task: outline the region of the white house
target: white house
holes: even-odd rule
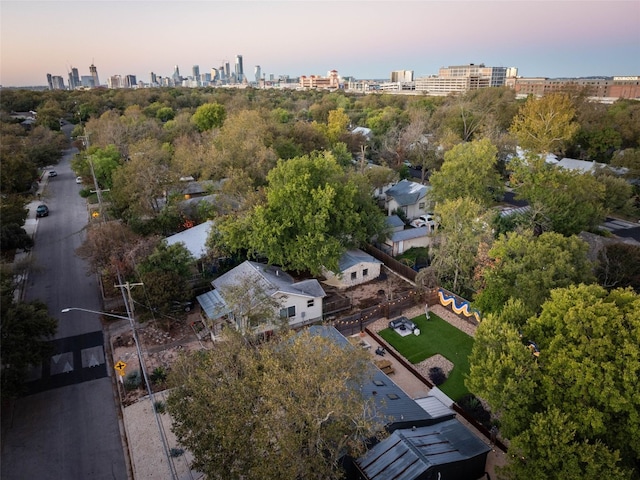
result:
[[[339,270],[336,274],[324,268],[323,273],[326,279],[326,284],[340,288],[345,288],[361,284],[378,278],[380,274],[382,262],[363,251],[358,249],[349,250],[343,254],[339,261]]]
[[[212,281],[213,290],[197,297],[205,318],[214,334],[219,331],[221,325],[228,321],[234,323],[237,329],[245,328],[242,324],[243,320],[238,312],[233,311],[234,306],[226,303],[224,296],[226,287],[245,286],[260,293],[253,296],[253,301],[260,302],[260,295],[267,295],[277,302],[280,317],[288,319],[289,325],[293,327],[300,326],[322,319],[322,300],[326,295],[319,282],[315,279],[296,281],[279,267],[249,261],[245,261],[240,265]],[[265,324],[258,327],[256,331],[266,331],[272,329],[273,325]]]
[[[398,209],[402,211],[408,219],[413,219],[427,213],[431,210],[431,205],[427,197],[428,192],[431,187],[404,179],[385,192],[386,198],[386,206],[387,214],[391,215]]]

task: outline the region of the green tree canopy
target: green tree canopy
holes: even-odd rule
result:
[[[496,240],[489,251],[490,263],[483,273],[485,286],[476,297],[473,305],[484,313],[500,312],[509,298],[521,300],[531,316],[538,311],[553,289],[579,283],[588,283],[594,281],[592,266],[587,257],[588,244],[576,236],[567,237],[551,232],[545,233],[537,237],[530,233],[522,233],[510,232]]]
[[[503,435],[510,440],[517,456],[510,462],[517,478],[531,478],[541,474],[545,478],[602,478],[595,473],[611,467],[613,478],[630,478],[630,468],[638,471],[640,454],[640,398],[638,394],[637,381],[640,369],[640,297],[630,289],[617,289],[609,292],[597,285],[582,284],[552,290],[550,297],[543,305],[540,314],[529,318],[520,329],[511,322],[512,307],[506,308],[499,317],[490,314],[479,326],[470,360],[471,370],[467,385],[470,390],[488,402],[499,419]],[[535,357],[527,346],[528,341],[535,341],[539,356]],[[601,457],[586,456],[588,452],[601,453]],[[552,467],[556,469],[555,473],[543,474]]]
[[[198,107],[192,118],[192,122],[197,126],[198,130],[202,132],[214,128],[221,128],[226,117],[226,111],[223,105],[216,103],[207,103]]]
[[[519,110],[511,125],[510,130],[517,138],[520,146],[524,149],[538,154],[557,153],[562,153],[567,143],[572,139],[579,129],[579,125],[575,120],[576,113],[570,96],[563,93],[553,93],[537,98],[531,95]]]
[[[473,271],[478,253],[480,244],[489,241],[490,233],[488,224],[483,218],[485,211],[479,204],[468,198],[459,198],[441,203],[436,206],[435,212],[440,220],[440,225],[436,239],[432,247],[433,256],[432,265],[441,285],[462,296],[467,296],[473,287]]]
[[[344,454],[358,456],[363,452],[365,439],[372,437],[384,419],[376,418],[357,386],[365,382],[370,359],[362,351],[339,345],[324,337],[306,332],[279,336],[262,345],[250,345],[238,333],[228,330],[224,340],[215,344],[213,349],[181,357],[170,373],[170,381],[174,385],[167,402],[173,423],[172,430],[193,455],[192,467],[212,479],[285,479],[326,480],[342,478],[343,472],[340,459]]]
[[[220,226],[225,242],[235,251],[243,249],[266,256],[270,263],[294,270],[319,274],[323,266],[337,272],[340,257],[346,249],[364,244],[374,235],[382,232],[384,225],[384,216],[375,205],[370,195],[370,186],[362,188],[357,176],[348,176],[329,152],[323,152],[279,162],[267,177],[266,201],[256,207],[248,216],[228,219]]]
[[[24,384],[30,366],[37,365],[44,360],[51,350],[48,341],[57,331],[57,321],[49,316],[47,306],[40,301],[26,302],[15,302],[14,297],[15,286],[12,281],[12,276],[6,271],[1,271],[0,276],[0,337],[1,393],[3,399],[16,397],[23,393]]]
[[[497,149],[488,138],[476,141],[458,144],[444,155],[444,162],[440,170],[432,174],[430,180],[432,188],[429,194],[434,201],[439,202],[466,197],[471,199],[483,206],[487,207],[497,200],[501,199],[504,191],[503,183],[497,170]]]
[[[534,231],[538,234],[543,231],[550,230],[566,235],[577,234],[584,230],[595,230],[604,219],[605,213],[604,202],[606,191],[605,185],[594,176],[560,168],[547,164],[541,159],[530,158],[527,162],[513,162],[512,169],[511,182],[518,198],[525,199],[530,205],[529,220]]]

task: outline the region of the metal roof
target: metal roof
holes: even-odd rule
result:
[[[395,215],[388,216],[385,221],[387,226],[392,227],[390,228],[404,227],[405,224],[403,220],[398,216],[394,214]]]
[[[345,252],[341,257],[339,261],[339,271],[342,272],[346,270],[351,267],[360,263],[376,263],[381,264],[382,262],[365,252],[361,250],[357,249],[353,249]]]
[[[443,465],[455,463],[488,454],[490,448],[455,418],[435,424],[411,429],[396,430],[387,438],[371,448],[365,455],[355,461],[358,466],[368,479],[401,480],[413,480],[417,478],[423,478],[428,471]]]
[[[395,242],[404,241],[416,238],[424,237],[429,234],[429,226],[425,226],[423,227],[415,228],[413,227],[405,229],[401,231],[393,232],[390,237],[390,240],[395,243]]]
[[[217,290],[213,290],[200,295],[196,297],[197,300],[208,319],[213,320],[220,318],[227,314],[231,313]]]
[[[166,238],[167,245],[172,245],[178,243],[182,243],[195,259],[201,259],[207,252],[206,241],[210,231],[214,223],[212,220],[208,221]]]

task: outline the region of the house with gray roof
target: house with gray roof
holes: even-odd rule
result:
[[[168,237],[166,239],[167,245],[172,245],[178,243],[182,243],[195,259],[198,260],[205,256],[207,252],[206,242],[209,234],[214,223],[211,219],[208,221]]]
[[[298,281],[279,267],[250,261],[246,261],[212,281],[213,290],[198,296],[197,300],[202,309],[204,320],[215,335],[227,323],[241,330],[247,329],[245,314],[233,310],[238,307],[232,303],[232,298],[225,298],[234,286],[246,289],[246,297],[245,308],[249,309],[256,308],[258,303],[263,302],[269,296],[277,306],[277,314],[292,327],[299,327],[322,319],[322,301],[326,294],[317,279],[309,279]],[[254,330],[261,332],[271,330],[276,327],[271,324],[261,324]]]
[[[432,206],[427,194],[432,187],[404,179],[399,182],[385,192],[386,198],[385,205],[388,215],[392,215],[398,209],[402,211],[407,219],[411,220],[416,218],[431,211]]]
[[[382,262],[365,252],[359,249],[353,249],[345,252],[341,257],[339,261],[339,268],[338,272],[332,272],[323,268],[323,274],[326,279],[324,283],[339,288],[346,288],[368,282],[377,279],[380,275]]]
[[[372,441],[372,447],[361,457],[345,462],[348,479],[359,480],[420,480],[445,479],[462,480],[477,479],[483,476],[490,447],[473,432],[457,419],[454,411],[447,407],[441,400],[447,396],[438,392],[422,399],[413,400],[385,374],[372,363],[370,375],[358,386],[365,400],[373,400],[380,424],[390,435],[381,441]],[[311,326],[310,330],[312,334],[324,336],[347,348],[356,348],[333,327],[321,326]]]

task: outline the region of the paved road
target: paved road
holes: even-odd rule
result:
[[[24,292],[25,301],[40,299],[48,305],[49,313],[58,319],[58,331],[53,342],[54,352],[50,359],[32,371],[29,384],[30,394],[2,410],[2,456],[1,475],[2,480],[21,479],[111,479],[128,479],[128,475],[111,375],[113,370],[106,362],[101,322],[96,315],[75,311],[63,314],[62,308],[73,307],[102,310],[96,278],[87,274],[86,263],[75,256],[75,249],[82,243],[88,216],[84,201],[78,194],[81,186],[76,184],[69,163],[75,150],[69,150],[55,169],[59,176],[47,180],[40,199],[49,206],[50,215],[36,220],[34,211],[30,211],[29,227],[35,230],[35,246],[32,250],[32,264]]]

